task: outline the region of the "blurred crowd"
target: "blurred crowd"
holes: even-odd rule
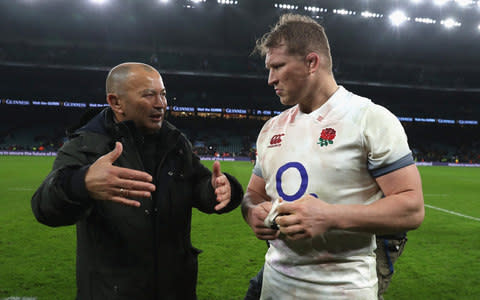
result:
[[[255,146],[256,136],[265,121],[253,119],[211,119],[194,116],[188,117],[176,117],[170,116],[169,120],[185,133],[191,141],[196,153],[201,156],[224,157],[249,157]],[[480,163],[480,142],[478,138],[478,125],[467,126],[451,125],[419,124],[404,123],[414,157],[419,162]],[[42,133],[40,135],[33,125],[18,126],[14,129],[8,129],[6,125],[0,128],[6,128],[0,131],[0,150],[19,151],[55,151],[59,149],[66,139],[65,133],[61,126],[49,124],[44,124]]]

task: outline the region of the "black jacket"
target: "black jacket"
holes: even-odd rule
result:
[[[77,225],[77,299],[176,299],[181,300],[196,299],[197,257],[200,251],[192,246],[190,236],[192,206],[206,213],[213,213],[216,203],[211,181],[211,172],[201,164],[198,157],[192,153],[191,145],[183,134],[165,120],[161,130],[166,148],[161,153],[161,158],[153,177],[156,190],[150,199],[134,199],[141,202],[141,206],[136,208],[109,201],[98,201],[90,198],[85,187],[84,178],[89,166],[98,158],[112,150],[116,140],[123,143],[123,152],[114,165],[145,171],[138,149],[142,138],[135,133],[133,122],[114,123],[111,109],[105,109],[72,135],[70,139],[59,151],[52,170],[32,198],[32,209],[38,221],[49,226]],[[232,200],[220,213],[229,211],[238,206],[243,196],[242,186],[234,178],[227,174],[232,188]]]

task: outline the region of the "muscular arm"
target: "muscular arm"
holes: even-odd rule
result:
[[[307,238],[322,234],[329,230],[338,229],[379,234],[398,233],[418,228],[423,221],[424,215],[423,197],[420,176],[415,165],[410,165],[375,179],[386,197],[368,205],[353,204],[343,205],[330,204],[308,195],[292,203],[286,203],[279,207],[279,213],[287,215],[276,217],[276,223],[281,226],[282,232],[292,239]]]
[[[267,240],[275,239],[278,235],[279,231],[268,228],[264,224],[264,220],[267,216],[272,206],[270,197],[267,194],[265,188],[265,183],[264,179],[252,173],[246,192],[242,201],[242,213],[245,220],[253,230],[258,239]]]
[[[248,215],[249,211],[257,205],[261,203],[266,201],[270,201],[270,199],[266,193],[265,187],[265,183],[264,179],[254,174],[252,174],[245,194],[241,204],[242,208],[242,213],[244,218],[248,223]]]
[[[340,214],[335,227],[343,229],[372,232],[378,234],[398,233],[418,228],[424,219],[424,206],[422,189],[420,175],[415,165],[410,165],[377,178],[376,180],[385,196],[377,201],[369,205],[352,205],[344,210],[340,209],[339,214]]]

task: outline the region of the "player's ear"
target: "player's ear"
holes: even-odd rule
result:
[[[124,113],[122,103],[119,97],[116,93],[108,93],[107,96],[107,102],[110,106],[116,115],[123,115]]]
[[[320,57],[317,53],[313,52],[310,52],[305,58],[305,60],[306,66],[310,74],[315,73],[319,67],[321,62],[321,58]]]

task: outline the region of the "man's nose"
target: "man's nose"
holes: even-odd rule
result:
[[[166,108],[167,104],[167,100],[165,96],[161,95],[157,95],[159,96],[155,97],[154,107],[162,108]]]
[[[273,85],[277,83],[278,81],[277,77],[274,72],[270,71],[269,73],[268,80],[268,85]]]

